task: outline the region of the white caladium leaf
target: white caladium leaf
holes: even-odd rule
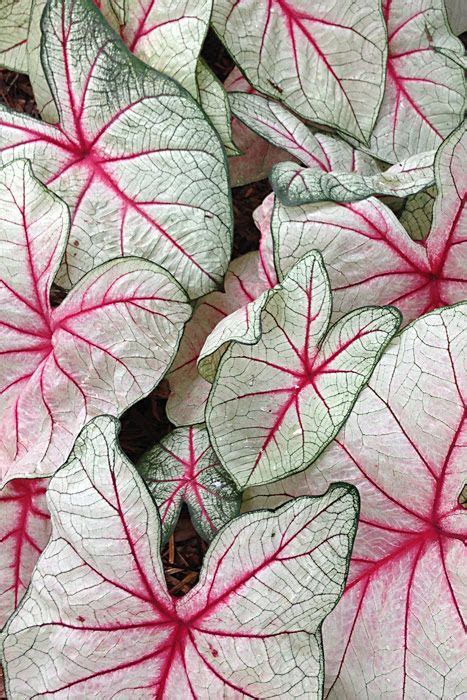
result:
[[[23,73],[27,72],[28,66],[27,51],[26,47],[27,41],[30,8],[31,0],[1,0],[0,5],[0,67],[6,68],[12,71]]]
[[[280,104],[256,94],[233,92],[229,97],[232,110],[236,117],[252,130],[275,146],[285,150],[306,166],[326,171],[360,172],[369,175],[380,171],[372,156],[354,148],[342,140],[326,134],[315,133],[297,117]]]
[[[310,8],[299,0],[267,2],[263,0],[253,3],[230,0],[218,0],[214,3],[212,19],[213,26],[242,70],[254,87],[263,93],[284,102],[303,117],[331,126],[364,141],[370,136],[383,95],[386,57],[386,39],[384,23],[378,3],[369,3],[362,0],[346,0],[313,3]],[[351,48],[343,58],[342,46]]]
[[[202,425],[177,429],[162,439],[160,443],[143,455],[137,466],[158,507],[161,519],[163,544],[167,541],[175,529],[183,502],[187,505],[194,527],[202,538],[209,542],[219,529],[239,514],[241,497],[233,483],[221,466],[210,444],[206,428]]]
[[[50,519],[45,498],[48,479],[18,479],[10,482],[0,492],[0,630],[22,598],[29,584],[32,571],[49,538],[50,532]]]
[[[29,157],[38,177],[64,198],[72,211],[71,237],[59,281],[68,287],[95,265],[118,256],[136,253],[163,265],[176,276],[191,297],[197,297],[216,287],[223,277],[229,259],[231,214],[224,152],[217,136],[194,101],[173,81],[147,67],[132,56],[105,23],[97,9],[85,0],[51,0],[43,14],[44,67],[60,112],[60,125],[55,127],[3,108],[0,112],[0,159],[4,162],[20,157]]]
[[[395,163],[418,153],[435,149],[463,119],[465,104],[465,82],[463,69],[439,50],[449,50],[461,57],[464,53],[462,43],[451,34],[447,20],[443,0],[383,0],[383,9],[388,31],[388,57],[385,94],[370,143],[372,150],[383,160]]]
[[[246,507],[273,507],[296,495],[319,493],[336,479],[346,479],[358,488],[362,500],[360,521],[347,588],[337,608],[324,624],[324,637],[328,698],[437,698],[444,700],[462,697],[467,692],[466,677],[462,670],[465,659],[465,620],[467,609],[465,578],[467,531],[467,515],[459,499],[467,478],[465,454],[466,336],[467,308],[466,304],[435,311],[414,322],[393,340],[335,442],[309,470],[271,486],[251,490]]]
[[[0,371],[0,482],[23,476],[49,476],[66,460],[77,434],[88,419],[104,411],[117,415],[151,391],[168,369],[176,352],[185,323],[191,315],[191,308],[183,290],[167,272],[153,263],[137,258],[110,261],[88,273],[57,308],[51,309],[49,294],[67,239],[69,220],[66,205],[34,178],[26,161],[16,161],[0,170],[0,232],[2,255],[0,259],[0,352],[2,356]]]
[[[242,331],[248,326],[248,316],[245,308],[269,287],[258,274],[259,258],[257,252],[252,252],[233,260],[228,269],[224,282],[225,293],[214,292],[201,299],[194,311],[192,319],[187,323],[180,347],[167,378],[170,386],[170,394],[167,404],[167,413],[172,423],[181,426],[204,422],[204,412],[211,385],[198,371],[197,364],[202,349],[207,338],[217,325],[239,309],[242,310],[243,319]],[[216,367],[222,352],[221,346],[224,340],[211,349],[216,354],[215,358],[205,358],[205,374],[212,379],[208,372],[208,367]]]
[[[455,34],[459,35],[467,31],[467,15],[465,11],[465,6],[463,0],[445,0],[445,4],[450,26]]]
[[[232,139],[231,112],[227,92],[222,84],[214,73],[203,59],[199,59],[197,65],[196,74],[200,103],[203,109],[209,117],[213,125],[223,141],[227,154],[230,156],[240,154]]]
[[[323,497],[298,499],[275,512],[248,513],[233,520],[217,535],[204,560],[198,585],[182,598],[173,598],[167,591],[160,553],[160,520],[145,484],[117,446],[117,421],[103,415],[87,425],[76,442],[71,458],[52,480],[47,494],[52,520],[52,538],[37,564],[28,593],[8,624],[2,645],[7,687],[12,697],[31,697],[35,695],[90,697],[109,694],[143,698],[304,697],[317,699],[322,696],[323,668],[321,637],[321,621],[334,608],[344,585],[356,524],[358,497],[355,488],[341,484],[331,487]]]
[[[250,345],[234,342],[229,345],[220,362],[206,410],[206,420],[212,444],[223,465],[240,488],[277,480],[288,474],[302,470],[319,455],[334,437],[346,419],[356,398],[370,376],[381,353],[399,326],[399,314],[395,309],[371,307],[357,310],[329,328],[332,301],[328,278],[320,254],[313,251],[303,258],[274,290],[265,296],[261,320],[261,336],[256,344]]]
[[[28,69],[28,74],[33,90],[35,101],[42,119],[51,124],[56,124],[59,120],[59,114],[45,74],[43,65],[41,59],[41,43],[42,35],[41,22],[42,16],[47,0],[29,0],[30,8],[30,18],[27,39]]]
[[[390,209],[374,198],[351,204],[312,204],[289,209],[276,201],[271,225],[275,244],[275,263],[282,276],[306,253],[314,249],[322,251],[329,274],[333,291],[335,315],[341,315],[361,304],[396,305],[403,313],[404,321],[408,322],[433,309],[463,300],[467,297],[466,257],[467,251],[465,204],[467,177],[464,165],[467,153],[467,133],[465,124],[454,132],[439,149],[435,161],[435,175],[438,191],[430,234],[424,242],[412,240]]]
[[[434,163],[435,151],[421,154],[417,154],[383,172],[367,175],[356,172],[321,172],[315,167],[303,168],[292,163],[282,163],[274,166],[271,176],[271,183],[278,198],[286,205],[293,206],[323,201],[352,202],[361,200],[374,195],[383,195],[403,197],[420,192],[434,184]]]
[[[264,199],[262,203],[253,213],[253,217],[255,224],[261,233],[259,248],[259,266],[258,273],[259,277],[264,283],[266,288],[275,286],[278,282],[274,261],[273,240],[271,230],[271,221],[275,198],[273,192]]]
[[[232,122],[232,135],[233,141],[241,155],[229,157],[229,165],[230,179],[233,187],[245,185],[266,178],[269,174],[271,168],[274,163],[290,159],[286,151],[272,145],[251,130],[233,115]],[[250,94],[254,93],[254,89],[238,69],[234,68],[225,81],[223,86],[227,92],[242,92]]]

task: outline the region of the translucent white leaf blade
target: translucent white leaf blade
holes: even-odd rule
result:
[[[84,429],[67,464],[52,480],[48,495],[53,527],[52,537],[36,568],[28,594],[6,630],[3,646],[8,688],[13,695],[54,694],[105,694],[110,686],[114,694],[167,698],[180,697],[189,692],[198,697],[214,698],[232,695],[260,697],[281,696],[296,693],[319,698],[323,675],[320,628],[324,616],[335,606],[344,586],[358,511],[358,495],[353,488],[337,484],[321,497],[300,499],[274,513],[262,512],[234,518],[216,537],[203,565],[198,585],[186,597],[176,600],[167,593],[159,550],[161,525],[154,505],[140,477],[118,448],[116,420],[101,415]],[[293,592],[293,601],[283,594],[284,580]]]
[[[308,471],[250,494],[249,507],[272,507],[298,494],[321,492],[330,482],[341,478],[354,484],[361,494],[361,517],[347,588],[337,608],[324,625],[328,698],[355,697],[368,699],[385,694],[410,698],[435,696],[443,699],[462,696],[466,690],[463,666],[467,601],[461,573],[465,566],[466,514],[458,499],[467,477],[465,466],[465,357],[466,343],[465,324],[467,309],[465,304],[438,310],[416,321],[393,340],[335,442]]]
[[[383,0],[383,10],[388,31],[388,58],[385,94],[370,143],[372,150],[383,160],[394,163],[421,152],[436,148],[463,119],[465,104],[465,82],[463,68],[436,49],[448,49],[461,56],[464,52],[461,42],[452,35],[448,25],[443,0],[416,0],[409,2],[402,0]]]
[[[287,474],[301,470],[314,460],[332,439],[346,418],[359,392],[368,379],[381,352],[398,327],[400,318],[395,310],[374,308],[362,309],[346,317],[327,333],[331,309],[329,282],[319,253],[310,253],[299,262],[269,296],[261,314],[261,337],[255,345],[232,342],[221,359],[206,410],[206,420],[212,444],[226,469],[240,488],[276,480]]]
[[[176,527],[181,507],[184,502],[188,507],[193,524],[197,531],[204,540],[210,542],[220,528],[239,514],[241,496],[230,479],[222,468],[210,444],[206,428],[201,425],[177,429],[162,439],[160,443],[144,454],[138,463],[137,468],[153,496],[160,513],[162,528],[162,541],[166,542]]]
[[[361,140],[366,140],[370,135],[382,97],[384,71],[386,58],[384,22],[379,8],[359,0],[355,2],[316,3],[311,7],[305,6],[298,0],[286,3],[279,0],[251,3],[222,0],[214,3],[212,20],[213,26],[242,70],[255,88],[265,94],[282,101],[305,118],[334,127]],[[352,46],[352,50],[343,61],[341,45]]]
[[[33,162],[36,174],[68,203],[72,212],[72,229],[70,241],[59,280],[62,285],[70,286],[92,267],[118,256],[138,254],[166,266],[194,298],[214,289],[223,278],[230,253],[231,217],[225,158],[221,143],[194,100],[173,81],[145,66],[129,53],[90,3],[53,0],[46,8],[43,18],[44,44],[44,65],[60,114],[60,127],[48,126],[26,116],[1,109],[0,122],[1,127],[0,158],[3,162],[25,156]]]

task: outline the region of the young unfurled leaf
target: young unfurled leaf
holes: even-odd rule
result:
[[[259,0],[253,3],[215,0],[212,19],[213,25],[237,63],[254,87],[263,93],[283,102],[305,118],[337,128],[346,133],[364,141],[370,136],[384,90],[384,73],[386,58],[386,40],[384,23],[378,3],[369,3],[362,0],[342,0],[330,3],[315,3],[308,7],[297,0],[286,2],[282,0]],[[351,47],[344,57],[343,47]]]
[[[329,283],[320,253],[312,252],[303,258],[273,291],[265,296],[260,322],[260,337],[253,346],[233,341],[222,356],[206,408],[206,420],[212,444],[225,468],[235,481],[239,488],[276,480],[304,468],[319,455],[336,434],[348,415],[356,398],[370,376],[381,353],[399,326],[399,314],[395,309],[371,307],[358,310],[348,315],[330,329],[331,297]]]
[[[435,149],[463,119],[465,103],[465,82],[463,69],[439,50],[449,50],[460,57],[464,54],[462,43],[452,35],[447,20],[443,0],[418,0],[411,2],[404,0],[383,0],[383,9],[388,31],[388,56],[385,94],[370,142],[372,150],[383,160],[394,163],[421,152]]]
[[[32,0],[1,0],[0,5],[0,68],[6,68],[9,70],[22,73],[27,72],[28,65],[26,48],[28,31],[30,6]]]
[[[311,168],[317,168],[323,171],[356,172],[369,175],[379,172],[377,164],[371,156],[354,148],[342,140],[328,134],[315,133],[296,116],[280,104],[256,94],[240,93],[233,92],[229,97],[234,115],[252,130],[275,146],[285,150],[302,163]]]
[[[32,570],[50,535],[50,517],[47,509],[45,496],[48,479],[18,479],[10,482],[0,492],[0,630],[21,599],[29,584]]]
[[[318,699],[322,694],[323,668],[320,631],[323,618],[333,609],[343,589],[356,525],[359,498],[354,488],[336,484],[322,497],[298,499],[275,512],[248,513],[233,520],[217,535],[205,558],[197,586],[181,599],[172,598],[167,591],[160,554],[160,522],[155,506],[140,477],[119,449],[116,441],[117,422],[103,415],[87,425],[76,442],[70,459],[51,481],[47,496],[52,518],[52,539],[39,560],[28,592],[16,614],[9,620],[3,644],[6,684],[12,697],[30,697],[40,694],[84,697],[113,695],[168,699],[188,697],[302,697]]]
[[[0,232],[2,255],[0,259],[0,352],[0,483],[14,478],[51,475],[66,459],[77,434],[88,419],[104,411],[117,415],[151,391],[168,369],[176,352],[183,328],[191,313],[185,293],[167,272],[153,263],[138,258],[116,259],[92,270],[76,285],[58,308],[51,309],[49,292],[67,241],[69,219],[66,205],[33,177],[29,164],[24,161],[16,161],[0,170]]]
[[[277,196],[285,205],[294,206],[323,201],[352,202],[361,200],[374,195],[383,195],[403,197],[420,192],[434,184],[434,165],[435,150],[430,152],[416,155],[384,171],[366,175],[359,172],[321,172],[316,168],[303,168],[292,163],[282,163],[274,166],[271,176],[271,182]]]
[[[169,539],[177,523],[182,504],[186,503],[194,526],[201,537],[209,542],[221,527],[227,523],[239,513],[241,497],[234,485],[222,468],[210,444],[206,428],[202,425],[177,429],[162,439],[160,443],[143,455],[137,466],[158,507],[161,519],[163,544]]]
[[[86,0],[50,0],[42,17],[44,67],[60,112],[60,125],[55,127],[3,108],[0,113],[0,159],[5,162],[22,156],[31,159],[36,174],[68,203],[72,211],[72,230],[59,282],[68,286],[97,264],[122,255],[137,254],[164,265],[186,289],[190,297],[197,297],[216,287],[225,273],[230,252],[231,215],[224,153],[218,138],[194,100],[172,80],[150,69],[129,53],[115,34],[104,22],[98,10]]]
[[[296,495],[320,493],[335,479],[346,479],[359,489],[361,500],[361,517],[347,585],[343,598],[323,627],[328,697],[337,700],[341,698],[437,698],[447,700],[465,694],[465,618],[467,605],[465,583],[467,528],[467,514],[457,500],[467,479],[465,454],[466,338],[467,304],[437,310],[413,323],[392,341],[336,440],[310,470],[256,492],[248,507],[273,507]]]
[[[187,323],[180,347],[167,378],[170,386],[170,394],[167,405],[167,412],[171,422],[177,425],[191,425],[204,422],[204,412],[211,385],[198,371],[197,364],[202,349],[207,338],[217,325],[239,309],[243,309],[242,332],[248,327],[248,313],[247,306],[268,288],[268,284],[258,275],[259,259],[257,252],[251,252],[231,262],[224,281],[225,293],[214,292],[201,299],[194,311],[192,319]],[[223,342],[221,337],[219,344],[213,344],[212,352],[216,354],[216,358],[210,358],[208,352],[205,361],[206,369],[205,374],[213,381],[207,370],[214,366],[214,373],[221,353],[220,347]]]
[[[229,170],[232,187],[242,186],[268,177],[271,167],[275,163],[290,159],[286,151],[274,146],[250,129],[233,115],[232,122],[232,138],[241,155],[229,157]],[[228,93],[239,92],[250,94],[255,93],[253,88],[238,69],[234,68],[225,81],[224,87]]]
[[[467,177],[465,167],[467,152],[467,130],[464,124],[450,136],[439,149],[435,161],[435,175],[438,193],[434,208],[431,231],[426,241],[413,241],[387,206],[372,198],[355,204],[313,204],[295,208],[286,208],[277,201],[272,220],[276,267],[283,276],[306,252],[315,249],[321,250],[329,272],[335,305],[334,310],[341,315],[361,304],[396,305],[403,313],[404,321],[408,322],[433,309],[467,298],[465,215],[465,200],[467,188]]]

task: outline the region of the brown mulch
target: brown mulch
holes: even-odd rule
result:
[[[163,381],[151,394],[128,409],[121,419],[120,444],[134,464],[145,451],[155,444],[172,429],[165,412],[168,385]],[[184,506],[175,533],[161,553],[168,587],[172,595],[179,596],[188,592],[196,583],[207,546],[193,528],[186,508]],[[263,181],[242,187],[233,190],[234,232],[233,257],[258,248],[259,234],[252,220],[252,213],[270,191],[269,182]],[[12,109],[39,117],[32,90],[27,76],[0,69],[0,102]],[[215,35],[210,30],[202,53],[222,82],[233,68],[233,63]],[[65,296],[64,291],[54,285],[51,294],[52,305],[57,306]]]

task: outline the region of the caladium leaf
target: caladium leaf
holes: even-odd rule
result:
[[[161,519],[163,544],[167,541],[174,530],[177,523],[182,504],[186,503],[194,526],[201,537],[209,543],[220,528],[239,514],[241,497],[231,480],[222,468],[210,444],[206,428],[202,425],[177,429],[162,439],[160,443],[143,455],[137,466],[158,507]]]
[[[465,83],[463,69],[438,50],[449,50],[461,57],[464,53],[462,43],[451,34],[447,20],[443,0],[417,0],[410,2],[403,0],[383,0],[383,9],[388,31],[388,57],[385,94],[370,143],[372,150],[382,159],[393,163],[415,154],[436,148],[463,119],[465,104]]]
[[[433,210],[437,195],[437,189],[435,185],[426,190],[415,195],[409,196],[405,202],[402,209],[398,215],[399,220],[405,229],[414,240],[424,240],[428,235],[431,228],[433,216]]]
[[[380,171],[372,156],[356,149],[342,140],[326,134],[315,133],[297,117],[280,104],[256,94],[240,93],[233,92],[229,97],[233,112],[245,125],[275,146],[285,150],[306,166],[324,171],[360,172],[369,175]]]
[[[276,480],[286,475],[303,469],[318,456],[336,434],[348,415],[356,398],[371,374],[380,354],[400,324],[399,314],[395,309],[371,307],[349,314],[330,329],[331,297],[329,283],[320,253],[312,252],[303,258],[274,290],[264,297],[260,337],[254,346],[233,341],[222,356],[206,408],[206,420],[211,442],[223,465],[240,488]]]
[[[103,415],[88,424],[77,441],[70,460],[52,480],[47,495],[52,518],[52,538],[37,564],[29,591],[7,627],[3,647],[7,687],[12,697],[47,695],[105,696],[109,690],[122,697],[135,694],[140,698],[225,697],[321,697],[323,672],[320,630],[323,619],[335,605],[343,589],[356,523],[358,496],[353,486],[335,485],[319,498],[301,498],[275,512],[251,513],[234,519],[217,535],[205,558],[197,586],[180,599],[172,598],[167,591],[160,553],[160,519],[143,482],[117,445],[117,422]]]
[[[229,158],[230,179],[233,187],[242,186],[266,178],[269,174],[271,168],[274,163],[290,159],[286,151],[276,148],[246,126],[234,116],[232,120],[232,135],[233,141],[241,154]],[[225,81],[224,86],[227,92],[244,92],[250,94],[255,91],[238,69],[234,68]]]
[[[309,9],[298,0],[276,0],[251,3],[231,0],[218,0],[214,3],[212,19],[213,25],[235,60],[254,87],[263,93],[284,102],[302,117],[337,128],[343,132],[364,141],[369,137],[378,112],[384,88],[384,73],[386,58],[386,39],[384,22],[377,3],[368,3],[363,0],[345,0],[329,3],[315,3]],[[342,46],[351,46],[352,50],[343,58]]]
[[[167,413],[172,423],[183,426],[204,422],[204,412],[211,385],[198,371],[197,364],[201,351],[208,336],[220,322],[238,309],[242,309],[244,325],[248,323],[248,317],[243,309],[257,298],[269,286],[258,275],[259,258],[257,252],[251,252],[232,261],[227,272],[224,283],[225,293],[213,292],[200,300],[194,311],[192,319],[187,323],[180,347],[167,378],[170,386],[170,394],[167,404]],[[213,349],[218,360],[222,353],[218,344]],[[217,366],[217,361],[207,359],[204,364]]]
[[[445,0],[445,4],[450,26],[455,34],[459,35],[466,31],[467,31],[467,18],[465,10],[465,6],[463,0]]]
[[[173,81],[147,67],[129,53],[89,0],[51,0],[43,14],[44,65],[60,114],[60,125],[55,127],[3,108],[0,112],[0,159],[4,162],[27,156],[33,163],[36,174],[68,203],[72,211],[71,236],[59,282],[68,286],[97,264],[118,256],[136,253],[163,265],[176,276],[191,297],[197,297],[216,287],[224,275],[230,252],[230,198],[223,150],[217,136],[194,101]]]
[[[39,555],[43,550],[49,538],[50,532],[50,519],[46,504],[45,496],[48,479],[18,479],[10,482],[0,492],[0,630],[21,599],[29,584],[31,573]]]
[[[278,281],[274,261],[273,240],[271,230],[271,221],[274,204],[274,194],[272,193],[264,199],[262,203],[253,213],[253,217],[255,224],[259,230],[261,235],[259,247],[259,269],[258,271],[259,277],[264,283],[266,288],[275,286]]]
[[[23,73],[27,71],[28,64],[26,47],[28,30],[30,6],[31,0],[3,0],[0,4],[0,67],[6,68],[12,71]]]
[[[69,217],[65,204],[34,178],[26,161],[16,161],[0,170],[0,210],[2,255],[0,259],[0,352],[3,359],[0,370],[0,479],[2,483],[21,476],[50,476],[66,459],[78,432],[89,418],[105,411],[117,415],[151,391],[166,372],[176,352],[184,324],[191,315],[191,308],[182,289],[168,273],[151,262],[136,258],[110,261],[88,273],[57,308],[51,309],[49,294],[67,239]]]
[[[461,696],[467,691],[462,665],[465,658],[465,617],[467,610],[465,583],[465,546],[467,542],[467,514],[458,500],[467,477],[465,457],[465,369],[467,304],[437,310],[414,322],[393,340],[335,442],[307,472],[257,491],[247,507],[272,507],[298,494],[319,493],[336,479],[344,479],[358,487],[362,501],[360,522],[347,588],[337,608],[323,626],[328,698],[439,698],[445,700]]]
[[[307,252],[314,249],[322,251],[329,273],[334,296],[334,311],[340,315],[361,304],[396,305],[402,312],[406,323],[433,309],[465,299],[467,295],[467,285],[465,257],[467,249],[467,240],[465,234],[465,199],[467,188],[467,178],[464,166],[467,148],[467,132],[464,124],[446,140],[438,151],[435,161],[435,176],[438,190],[431,231],[425,242],[413,241],[388,207],[373,198],[353,204],[313,204],[295,208],[286,208],[277,201],[272,220],[272,231],[275,242],[275,263],[282,276]]]
[[[421,154],[417,154],[383,172],[367,175],[356,172],[321,172],[316,168],[303,168],[292,163],[282,163],[274,166],[270,180],[276,194],[283,203],[289,206],[294,206],[323,201],[352,202],[361,200],[374,195],[383,195],[403,197],[420,192],[434,184],[434,163],[435,151]]]
[[[228,97],[225,89],[222,84],[214,73],[203,59],[199,59],[196,70],[196,75],[200,101],[201,105],[219,134],[229,156],[238,155],[239,152],[232,140],[231,113]]]

